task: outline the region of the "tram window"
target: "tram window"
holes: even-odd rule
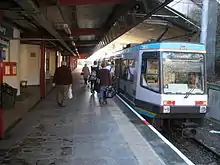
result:
[[[192,93],[196,94],[200,94],[204,92],[204,76],[205,72],[204,61],[204,54],[190,53],[166,52],[162,52],[163,58],[162,66],[163,68],[163,87],[164,93],[179,93],[184,94],[190,91]]]
[[[120,61],[121,60],[117,59],[115,61],[115,76],[118,78],[120,75]]]
[[[159,91],[159,59],[155,58],[150,58],[152,59],[145,58],[144,60],[143,58],[142,64],[141,81],[141,85],[144,87],[146,87],[153,90],[158,91]]]
[[[120,77],[122,79],[127,80],[127,72],[128,60],[122,60],[121,68],[121,72]]]
[[[132,81],[133,82],[134,81],[135,71],[135,60],[128,60],[127,75],[127,79],[128,81]]]

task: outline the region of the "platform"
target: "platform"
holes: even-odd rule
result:
[[[22,95],[18,96],[15,103],[15,107],[11,109],[4,110],[4,131],[8,132],[13,125],[15,124],[23,118],[40,100],[40,90],[39,86],[29,86],[26,88],[21,89]],[[47,94],[51,91],[52,87],[51,82],[47,82],[46,88],[46,92]]]
[[[180,165],[187,164],[177,154],[158,137],[143,124],[141,120],[137,117],[116,98],[108,100],[108,106],[100,107],[97,97],[90,94],[89,89],[81,85],[78,77],[74,83],[76,97],[72,100],[68,101],[68,106],[64,108],[57,107],[55,100],[55,91],[51,92],[49,96],[36,107],[34,111],[29,112],[27,116],[11,130],[11,138],[0,141],[0,159],[4,165],[36,164],[41,165],[94,165],[167,165]]]

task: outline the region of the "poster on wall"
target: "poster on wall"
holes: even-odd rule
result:
[[[31,58],[36,58],[36,53],[35,52],[31,52],[30,55]]]

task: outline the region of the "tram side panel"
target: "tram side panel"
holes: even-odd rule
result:
[[[138,51],[128,54],[124,54],[121,59],[121,69],[119,87],[120,93],[125,97],[131,101],[129,102],[133,102],[135,98],[136,94],[136,87],[137,83],[136,78],[136,72],[138,65]]]
[[[135,107],[136,111],[143,115],[145,115],[151,118],[157,117],[156,116],[156,114],[160,113],[161,96],[159,92],[158,93],[154,91],[150,90],[146,84],[144,82],[144,74],[146,71],[146,66],[144,66],[142,55],[143,55],[144,51],[140,50],[142,51],[139,51],[138,60],[139,66],[138,64],[137,73],[137,83],[136,90]],[[148,52],[149,54],[152,52]]]

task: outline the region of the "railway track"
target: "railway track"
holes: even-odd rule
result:
[[[205,148],[211,152],[217,156],[215,157],[218,157],[220,161],[220,153],[211,148],[205,144],[201,141],[195,138],[191,139],[195,141],[195,143],[199,143],[198,144],[203,146]]]
[[[173,133],[172,135],[168,134],[170,135],[165,134],[163,135],[167,138],[184,154],[194,163],[197,165],[219,165],[220,163],[220,154],[212,149],[213,148],[210,148],[200,141],[194,138],[184,138],[182,137],[178,134]]]

